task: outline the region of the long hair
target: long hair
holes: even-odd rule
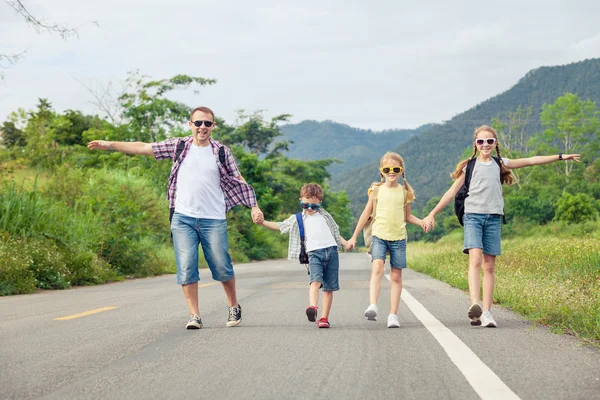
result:
[[[513,176],[511,171],[505,166],[500,153],[499,142],[497,138],[497,133],[491,126],[483,125],[476,129],[474,134],[473,149],[473,154],[467,159],[460,161],[457,165],[455,171],[450,175],[454,180],[458,179],[463,174],[463,170],[469,161],[477,156],[477,147],[475,141],[477,137],[480,132],[488,132],[492,134],[496,140],[496,148],[495,146],[497,157],[499,158],[501,171],[501,184],[513,185]]]
[[[408,183],[405,178],[405,165],[403,160],[401,156],[394,152],[386,152],[382,157],[380,161],[380,168],[384,166],[384,161],[389,160],[393,160],[398,162],[402,168],[402,172],[401,175],[404,181],[404,185],[407,192],[407,203],[413,202],[415,198],[415,194],[413,189]],[[380,171],[380,176],[383,183],[384,177]]]

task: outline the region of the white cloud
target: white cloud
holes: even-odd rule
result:
[[[596,1],[551,2],[525,2],[509,1],[498,4],[432,1],[415,5],[392,1],[368,3],[355,0],[319,2],[313,0],[286,4],[263,0],[247,2],[106,0],[101,2],[52,1],[52,6],[40,0],[29,0],[27,6],[45,20],[81,27],[79,39],[62,40],[56,36],[45,34],[38,35],[0,2],[0,37],[11,39],[0,44],[0,52],[29,51],[21,63],[5,71],[5,79],[0,84],[0,121],[18,107],[32,108],[39,97],[48,97],[58,111],[73,107],[95,113],[86,90],[71,76],[91,82],[124,79],[128,71],[137,69],[156,78],[164,78],[180,73],[218,79],[217,85],[202,89],[199,95],[177,92],[176,97],[192,105],[208,104],[227,120],[233,121],[236,108],[268,110],[267,116],[290,112],[296,121],[303,119],[330,119],[365,128],[413,127],[424,123],[444,120],[510,87],[529,70],[544,65],[562,64],[600,55],[600,30],[594,20],[600,9]],[[99,22],[99,28],[87,23],[95,20]]]

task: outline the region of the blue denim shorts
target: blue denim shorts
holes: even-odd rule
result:
[[[331,247],[319,249],[308,252],[310,277],[310,282],[321,282],[323,291],[335,291],[339,290],[339,259],[337,246],[333,246]]]
[[[373,235],[372,240],[372,260],[379,259],[383,260],[385,264],[386,257],[386,253],[390,252],[390,263],[392,268],[400,268],[398,269],[406,268],[406,239],[390,241],[381,239]]]
[[[233,267],[228,251],[227,220],[213,219],[202,219],[191,217],[178,213],[174,213],[171,224],[177,269],[177,284],[184,285],[200,281],[198,266],[198,249],[201,244],[205,259],[215,281],[226,282],[234,277]]]
[[[467,255],[469,249],[475,248],[482,249],[483,253],[488,255],[497,256],[501,255],[501,222],[502,216],[497,214],[479,214],[465,213],[463,217],[464,229],[464,241],[463,252]]]

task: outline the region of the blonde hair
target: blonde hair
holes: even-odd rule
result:
[[[505,166],[500,153],[499,143],[497,139],[497,133],[491,126],[483,125],[476,129],[474,134],[473,149],[473,153],[470,158],[460,161],[457,165],[456,170],[450,175],[454,180],[458,179],[463,174],[463,170],[467,164],[470,160],[476,157],[477,153],[477,147],[475,141],[477,137],[480,132],[488,132],[492,134],[496,140],[496,153],[498,158],[500,162],[501,174],[501,184],[505,183],[509,185],[513,185],[513,176],[511,171]]]
[[[405,178],[405,166],[404,162],[402,158],[398,153],[392,152],[386,152],[382,157],[380,161],[380,168],[384,167],[384,160],[393,160],[398,162],[402,168],[402,172],[401,175],[404,181],[404,186],[407,191],[407,203],[412,203],[415,199],[415,194],[413,188],[410,186]],[[384,182],[384,175],[380,172],[381,181]]]

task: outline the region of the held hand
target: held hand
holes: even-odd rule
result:
[[[434,217],[430,216],[428,216],[422,220],[422,225],[421,225],[424,231],[427,233],[435,227],[435,221]]]
[[[110,150],[112,146],[112,142],[103,140],[95,140],[88,143],[87,147],[92,150]]]
[[[580,154],[567,154],[569,155],[564,155],[562,156],[563,160],[571,160],[576,162],[580,162]]]
[[[354,249],[356,245],[356,239],[352,238],[348,240],[347,243],[350,249]]]
[[[256,207],[252,207],[252,209],[251,213],[252,219],[255,224],[262,225],[264,221],[264,216],[260,208],[255,206]]]

